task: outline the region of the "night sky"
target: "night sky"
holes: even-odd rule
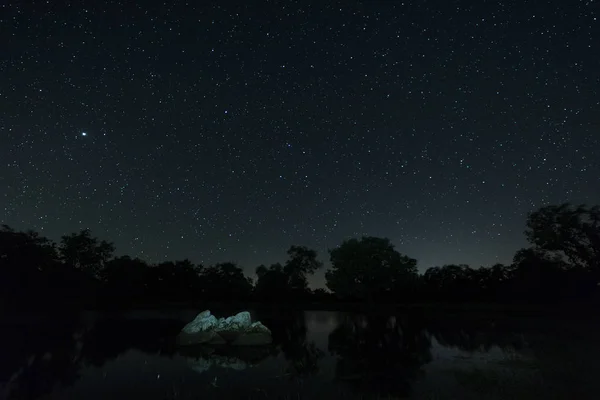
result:
[[[399,251],[419,260],[420,270],[446,263],[467,263],[473,266],[510,262],[515,251],[526,245],[524,234],[526,213],[545,205],[564,202],[600,204],[600,3],[596,1],[439,1],[401,2],[248,2],[241,4],[191,2],[172,5],[147,1],[39,2],[17,1],[0,4],[0,221],[17,229],[33,229],[53,239],[89,227],[95,236],[115,242],[117,253],[137,256],[151,262],[186,258],[202,264],[236,260],[251,275],[258,264],[285,261],[287,248],[294,243],[317,249],[322,260],[327,260],[326,250],[348,238],[369,235],[388,237]],[[322,273],[312,283],[322,285]]]

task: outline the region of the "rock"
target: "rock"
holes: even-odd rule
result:
[[[252,323],[245,332],[248,333],[265,333],[271,335],[271,331],[259,321]]]
[[[235,341],[239,336],[243,334],[243,332],[237,331],[219,331],[218,334],[224,339],[226,343],[231,343]]]
[[[234,316],[228,317],[223,319],[219,319],[217,325],[215,329],[227,342],[232,342],[236,340],[251,324],[251,317],[249,312],[245,311],[239,313]]]
[[[182,332],[177,336],[177,343],[180,345],[185,345],[208,344],[219,344],[226,343],[224,339],[220,335],[214,331],[203,331],[192,333]]]
[[[232,343],[234,345],[252,346],[257,345],[264,345],[272,343],[272,338],[270,330],[260,322],[255,322],[250,325],[246,331],[236,338]]]
[[[181,345],[188,345],[208,343],[224,343],[224,339],[217,334],[214,329],[217,325],[218,322],[216,317],[212,316],[209,310],[205,310],[196,316],[196,318],[185,326],[177,338],[177,343]]]
[[[237,337],[232,343],[232,345],[241,346],[258,346],[267,345],[272,343],[272,338],[270,334],[260,333],[243,333]]]
[[[236,345],[250,346],[255,345],[264,345],[272,343],[271,333],[269,329],[259,322],[252,323],[250,313],[246,311],[240,312],[234,316],[218,319],[211,315],[209,310],[206,310],[197,315],[195,319],[184,327],[177,338],[177,343],[181,345],[191,345],[202,344],[219,345],[229,343]]]
[[[227,344],[227,342],[219,333],[215,332],[214,331],[214,336],[205,344],[214,345],[222,345]]]
[[[251,324],[251,317],[249,312],[243,311],[233,316],[223,319],[219,319],[217,324],[216,331],[236,331],[241,332],[247,329]]]
[[[205,331],[213,330],[217,326],[218,322],[216,317],[212,316],[209,310],[206,310],[197,315],[194,320],[186,325],[182,330],[182,332],[189,333],[195,333]]]

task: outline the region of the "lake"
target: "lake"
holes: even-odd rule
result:
[[[369,314],[321,311],[251,311],[253,320],[260,320],[273,331],[274,345],[258,348],[178,348],[173,341],[181,328],[202,310],[162,310],[158,311],[90,312],[74,315],[8,318],[1,323],[0,398],[7,399],[267,399],[365,399],[374,398],[463,399],[600,399],[600,325],[587,319],[536,317],[488,317],[438,313],[434,316],[416,312],[391,314],[382,312]],[[219,318],[242,310],[212,311]]]

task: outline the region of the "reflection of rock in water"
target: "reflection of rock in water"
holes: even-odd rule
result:
[[[207,372],[211,367],[215,366],[221,368],[226,368],[240,371],[241,370],[247,369],[250,365],[243,361],[234,357],[230,357],[214,355],[207,358],[187,358],[187,360],[193,370],[199,373]]]
[[[278,354],[276,348],[272,346],[246,346],[242,347],[225,345],[219,346],[190,346],[180,349],[178,353],[186,358],[192,369],[200,373],[207,371],[213,366],[221,368],[225,368],[237,370],[243,370],[247,368],[255,366],[270,356]]]

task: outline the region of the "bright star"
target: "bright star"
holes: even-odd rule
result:
[[[83,136],[87,136],[87,133],[86,132],[82,132],[81,136],[82,135]]]

